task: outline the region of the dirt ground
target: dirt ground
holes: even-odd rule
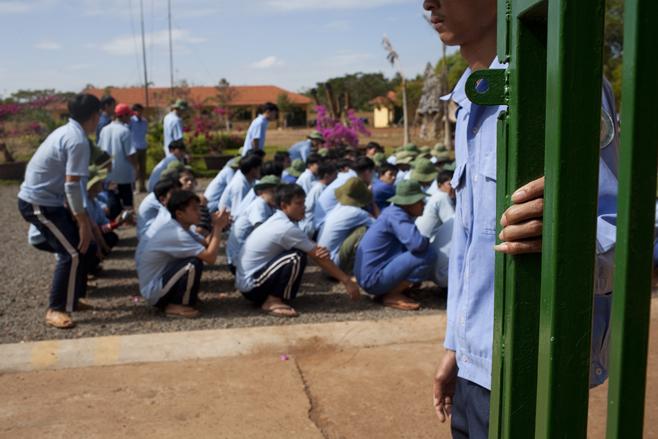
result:
[[[290,352],[287,360],[271,353],[208,361],[192,361],[49,371],[0,375],[3,402],[0,406],[0,436],[14,439],[43,437],[54,438],[172,438],[185,437],[208,438],[322,438],[343,439],[388,438],[449,438],[449,428],[435,419],[431,402],[431,379],[441,353],[440,342],[424,342],[355,349],[344,349],[318,344],[305,346]],[[658,438],[658,301],[654,298],[647,389],[645,438]],[[588,438],[604,438],[607,385],[591,392]]]

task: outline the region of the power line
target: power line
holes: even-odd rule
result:
[[[140,0],[140,21],[141,27],[142,47],[144,78],[145,103],[146,108],[150,107],[149,106],[148,83],[147,65],[146,54],[145,36],[144,23],[144,15],[143,0]]]
[[[173,55],[172,32],[171,6],[171,0],[168,0],[168,16],[169,38],[169,55],[170,61],[170,83],[172,99],[174,98],[174,78]]]

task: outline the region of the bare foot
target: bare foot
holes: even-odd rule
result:
[[[165,313],[167,316],[174,317],[191,318],[195,318],[200,316],[200,312],[196,309],[190,306],[187,306],[175,304],[168,304],[165,309]]]
[[[388,293],[382,297],[382,304],[387,307],[405,311],[415,311],[420,309],[420,303],[413,300],[401,293]]]

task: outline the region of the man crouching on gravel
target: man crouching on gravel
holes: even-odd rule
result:
[[[361,291],[355,281],[332,262],[329,251],[310,240],[297,224],[305,218],[305,192],[300,186],[294,185],[282,185],[277,189],[276,202],[279,209],[247,238],[236,261],[236,286],[247,299],[261,305],[262,310],[271,315],[281,317],[297,317],[297,313],[287,302],[292,301],[298,293],[308,257],[327,273],[341,282],[353,300],[358,300]]]
[[[173,192],[167,206],[172,218],[160,227],[157,233],[147,240],[141,241],[136,253],[136,264],[141,294],[152,305],[162,308],[167,315],[174,317],[194,318],[200,315],[199,311],[195,308],[203,269],[203,263],[214,264],[218,255],[222,230],[229,224],[229,213],[223,210],[212,215],[212,232],[208,238],[204,238],[190,230],[191,226],[199,223],[201,218],[200,198],[192,192],[183,190]]]

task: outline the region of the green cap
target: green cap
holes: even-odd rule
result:
[[[448,152],[448,150],[444,144],[442,143],[438,143],[436,144],[435,144],[433,149],[437,151],[438,152],[444,152],[442,151]]]
[[[322,157],[324,157],[328,156],[329,152],[329,149],[327,148],[321,148],[318,150],[318,154]]]
[[[178,109],[185,110],[189,108],[188,102],[182,99],[177,99],[173,105],[171,106],[174,108]]]
[[[405,151],[410,152],[418,154],[419,153],[419,149],[418,148],[415,144],[411,143],[410,143],[403,145],[402,150]]]
[[[357,177],[353,177],[349,179],[341,186],[335,190],[335,196],[337,201],[344,205],[362,208],[366,206],[372,202],[372,194],[365,183]]]
[[[272,175],[267,175],[258,181],[254,186],[254,191],[260,191],[269,188],[278,186],[281,182],[278,176]]]
[[[431,152],[431,148],[428,146],[423,146],[419,148],[420,155],[421,154],[430,154]]]
[[[286,169],[289,175],[293,176],[294,177],[298,177],[306,170],[306,166],[303,160],[299,159],[297,159],[292,162],[290,167]]]
[[[453,171],[453,173],[456,169],[456,162],[454,161],[451,162],[446,164],[442,167],[442,170],[449,171]]]
[[[87,190],[90,190],[96,183],[101,182],[106,179],[107,175],[107,170],[93,165],[89,167],[89,179],[87,183]]]
[[[384,153],[378,152],[380,153],[376,153],[373,157],[373,161],[374,161],[376,166],[379,167],[380,167],[386,163],[386,156]]]
[[[326,141],[325,140],[324,136],[318,131],[316,129],[309,134],[308,138],[314,140],[318,140],[322,142]]]
[[[431,182],[437,178],[438,172],[436,168],[433,163],[429,160],[424,158],[420,158],[415,161],[414,168],[411,173],[410,178],[417,181],[421,183],[426,183]]]
[[[174,160],[168,164],[168,165],[162,173],[160,179],[171,177],[184,171],[190,172],[194,175],[193,167],[186,165],[181,162],[177,160]]]
[[[419,182],[412,180],[404,180],[397,185],[395,196],[387,200],[390,203],[402,206],[406,206],[414,204],[424,199],[428,196],[422,189]]]

